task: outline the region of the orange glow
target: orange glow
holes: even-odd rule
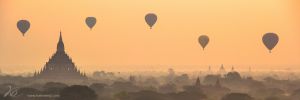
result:
[[[180,65],[201,65],[204,69],[209,65],[234,65],[238,67],[256,67],[260,66],[276,68],[283,68],[281,66],[287,66],[295,68],[300,65],[299,59],[300,55],[300,4],[299,0],[187,0],[189,1],[181,0],[49,0],[46,2],[42,0],[0,0],[1,15],[0,24],[0,66],[3,71],[12,72],[32,72],[41,68],[48,59],[55,51],[58,40],[59,32],[61,29],[64,40],[67,53],[71,56],[76,65],[84,71],[89,71],[105,69],[124,70],[151,69],[151,68],[164,69],[174,66],[180,66],[177,68],[196,69],[201,67],[193,67],[189,68]],[[271,55],[262,43],[261,36],[267,32],[274,32],[278,34],[280,38],[279,43],[274,49]],[[21,19],[26,19],[31,21],[31,27],[24,38],[16,27],[16,22]],[[144,15],[151,12],[158,14],[158,20],[151,31],[144,20]],[[198,43],[198,37],[204,34],[209,35],[211,41],[204,52]],[[85,24],[85,17],[93,16],[97,18],[98,22],[92,31]],[[118,65],[127,66],[135,65],[150,66],[145,68],[137,67],[118,67]],[[161,65],[160,67],[154,65]]]

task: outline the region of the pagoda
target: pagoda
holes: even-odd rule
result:
[[[85,73],[81,73],[79,69],[77,69],[71,58],[66,54],[62,37],[61,32],[60,33],[59,40],[57,45],[57,49],[56,51],[49,60],[39,72],[35,72],[34,74],[34,78],[39,80],[54,81],[60,81],[58,82],[65,81],[78,81],[82,80],[87,79]]]

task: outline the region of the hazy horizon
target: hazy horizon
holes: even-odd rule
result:
[[[88,74],[92,74],[94,72],[98,71],[113,72],[118,73],[116,72],[129,73],[152,72],[167,72],[170,68],[175,70],[175,71],[184,73],[199,72],[208,72],[209,68],[209,65],[179,65],[175,66],[165,65],[113,65],[85,66],[81,66],[77,65],[76,67],[83,72]],[[249,72],[249,67],[252,73],[260,72],[265,73],[272,72],[283,72],[296,73],[300,72],[299,66],[297,65],[283,66],[277,66],[259,65],[255,66],[237,65],[224,65],[225,70],[228,72],[232,71],[232,67],[234,67],[234,71],[243,72]],[[30,73],[32,74],[36,71],[40,71],[41,68],[43,68],[43,64],[42,67],[38,66],[40,69],[35,70],[31,69],[20,70],[8,69],[1,69],[2,73],[12,75],[22,75]],[[211,69],[216,75],[222,65],[210,65]],[[96,69],[86,69],[86,67],[92,67]],[[21,67],[25,67],[20,65],[21,66],[13,66],[19,68]],[[27,66],[28,69],[32,66]]]

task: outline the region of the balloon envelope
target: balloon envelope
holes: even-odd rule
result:
[[[209,42],[209,37],[205,35],[201,35],[198,40],[198,41],[202,47],[203,49],[203,51]]]
[[[150,13],[146,15],[145,18],[146,23],[149,25],[151,29],[152,29],[152,28],[156,22],[157,21],[157,17],[154,13]]]
[[[279,38],[277,34],[273,33],[266,33],[263,37],[262,39],[264,44],[268,49],[269,51],[270,49],[270,54],[272,49],[273,51],[273,49],[277,44],[279,42]]]
[[[30,27],[30,22],[26,20],[19,20],[17,24],[17,26],[19,30],[22,34],[24,36],[26,32],[27,32]]]
[[[88,27],[91,29],[94,27],[97,21],[98,20],[94,17],[87,17],[85,21]]]

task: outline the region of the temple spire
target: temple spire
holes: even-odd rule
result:
[[[219,87],[218,88],[222,87],[220,81],[219,77],[216,82],[215,87]]]
[[[63,41],[62,40],[61,30],[60,33],[59,41]]]
[[[57,52],[64,52],[64,45],[61,32],[60,30],[60,35],[58,44],[57,45]]]
[[[198,77],[196,81],[196,82],[195,86],[198,87],[202,86],[201,85],[200,78]]]

